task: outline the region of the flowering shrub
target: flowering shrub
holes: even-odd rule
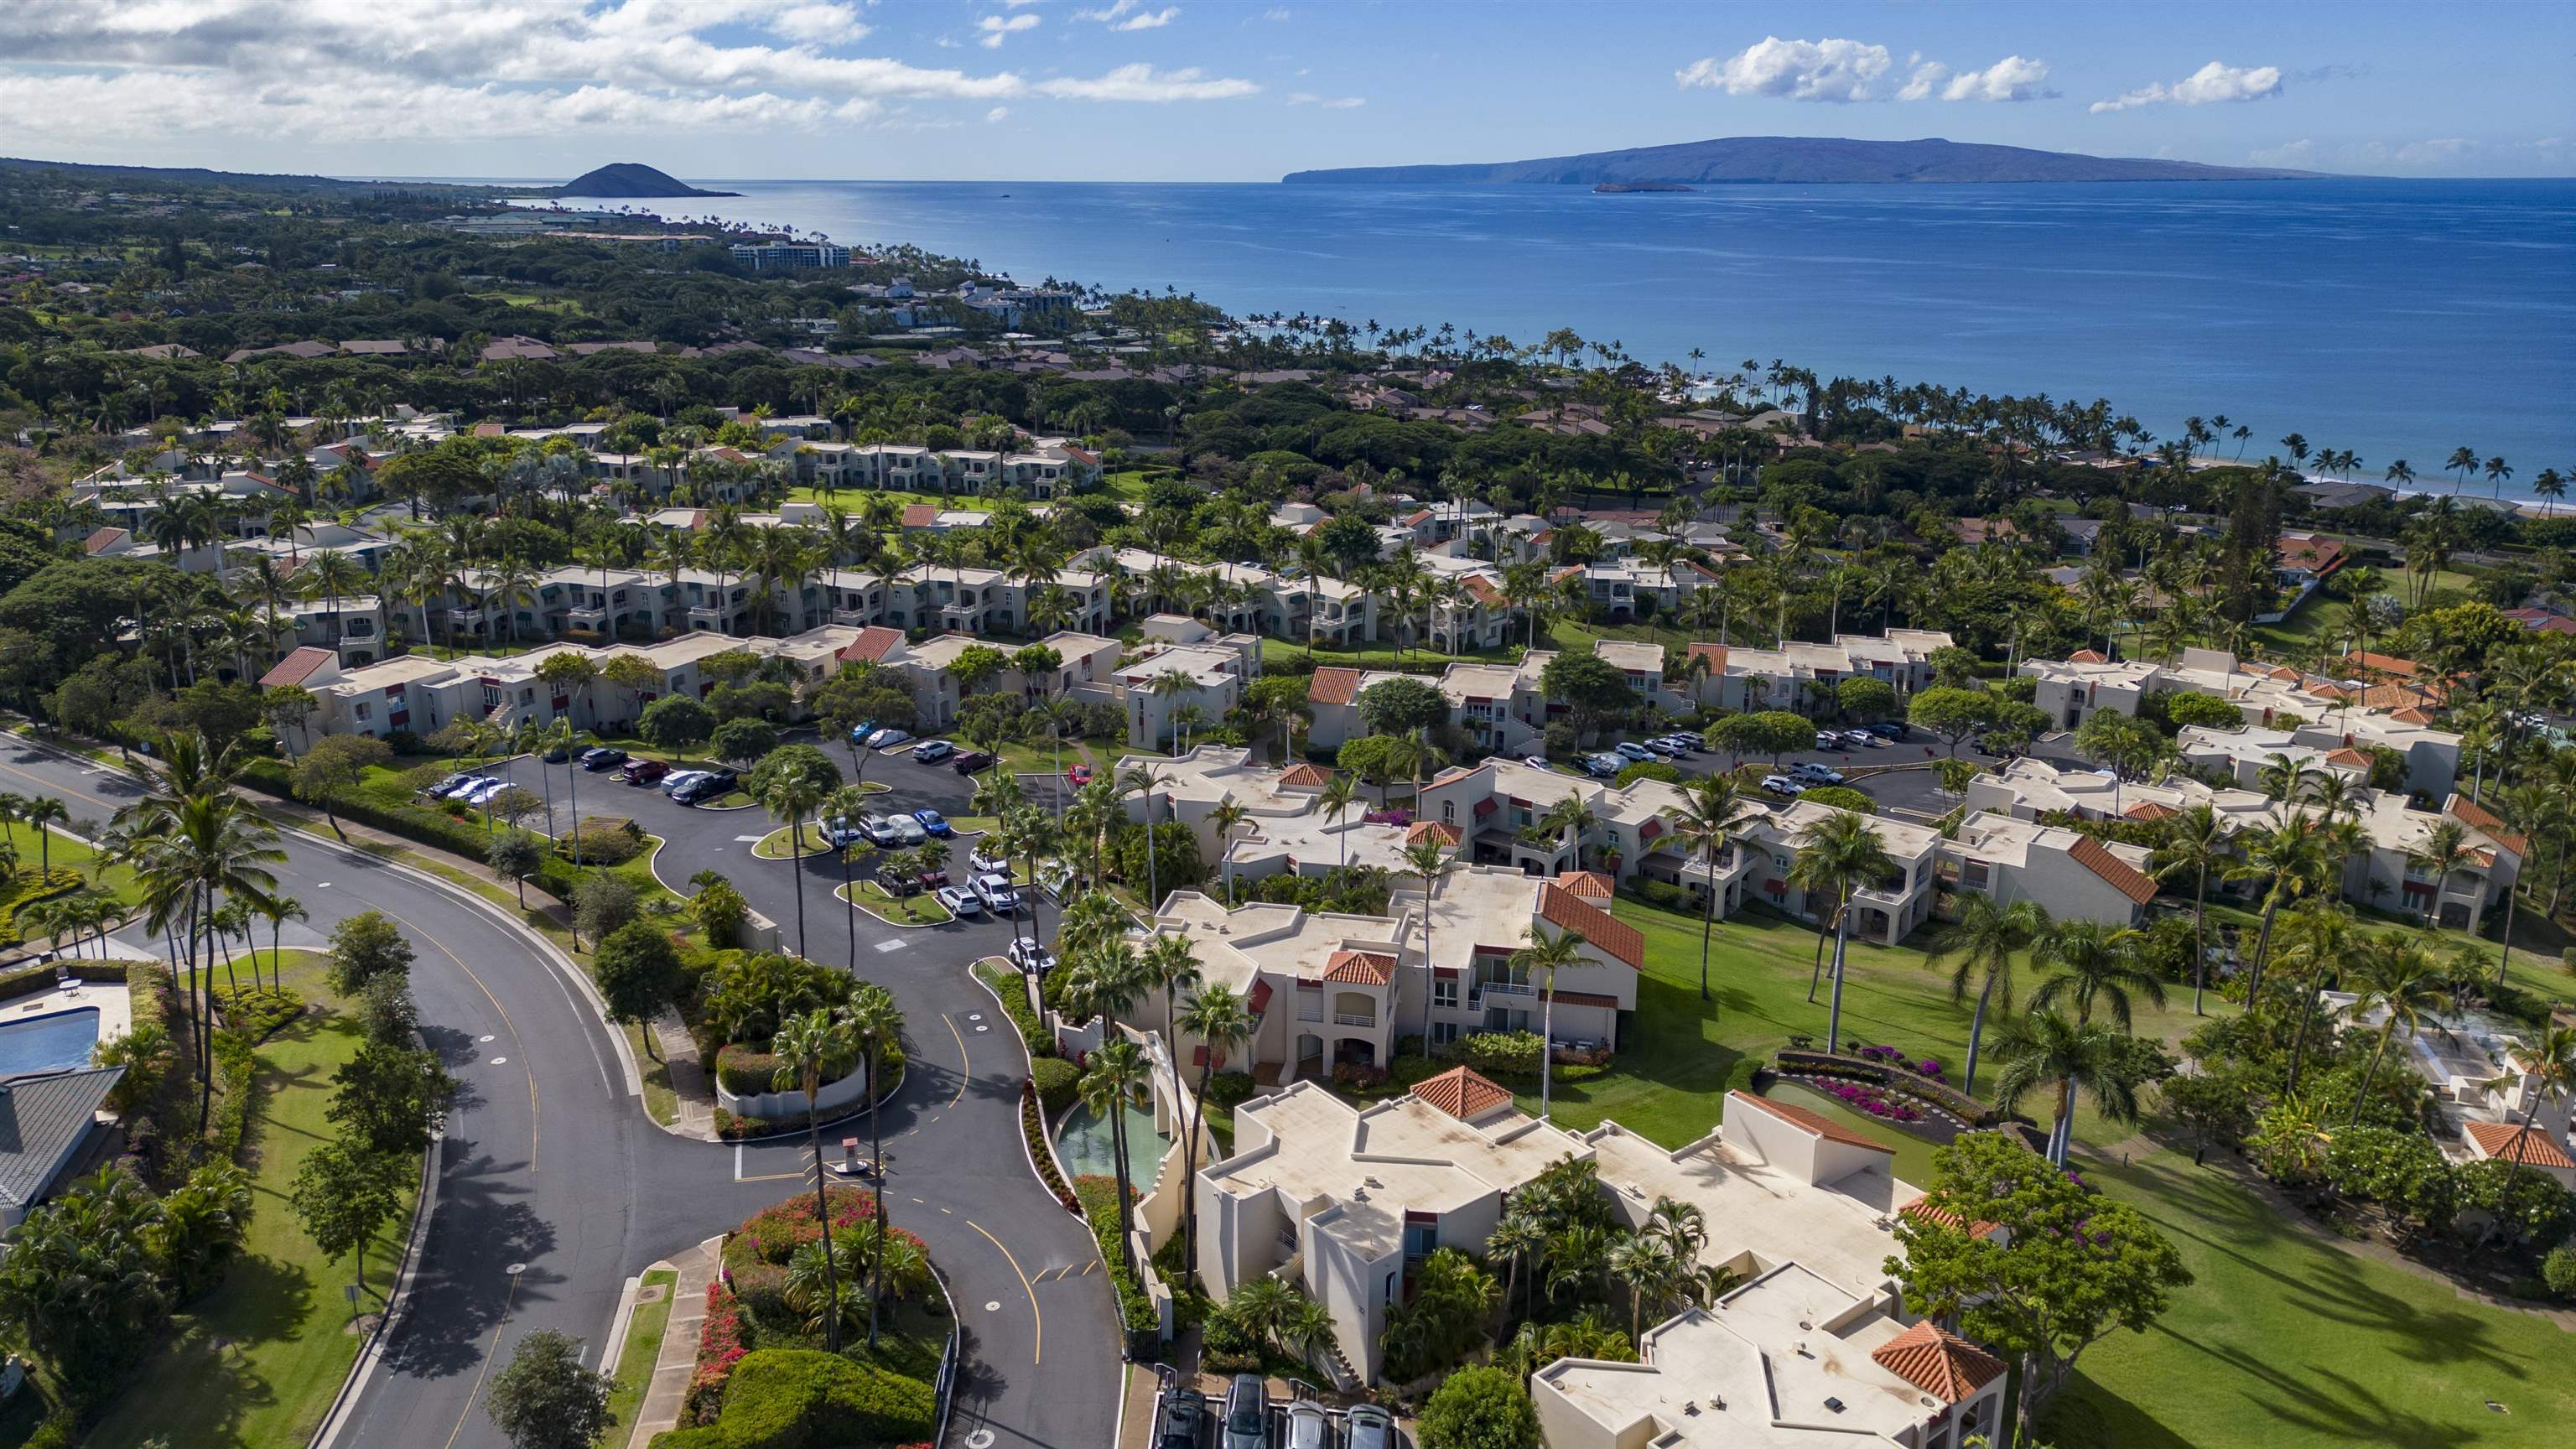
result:
[[[708,1285],[705,1316],[691,1381],[684,1399],[682,1422],[694,1425],[713,1425],[721,1407],[724,1389],[736,1364],[748,1351],[738,1304],[720,1280]]]
[[[1914,1064],[1913,1069],[1918,1075],[1937,1080],[1944,1077],[1945,1069],[1942,1063],[1936,1059],[1926,1058]]]
[[[1857,1055],[1873,1061],[1892,1063],[1901,1060],[1903,1054],[1897,1047],[1883,1045],[1871,1045],[1860,1047]]]
[[[1403,807],[1391,807],[1364,813],[1363,818],[1364,823],[1395,826],[1401,828],[1410,826],[1414,820],[1413,811]]]
[[[820,1238],[814,1197],[800,1193],[745,1220],[725,1247],[726,1264],[738,1269],[755,1262],[784,1265],[799,1247]],[[826,1188],[836,1234],[873,1219],[873,1197],[868,1191],[847,1185]]]
[[[1813,1084],[1820,1090],[1868,1114],[1897,1122],[1910,1122],[1922,1120],[1923,1114],[1919,1109],[1891,1098],[1874,1088],[1850,1082],[1822,1081]]]
[[[1334,1064],[1331,1075],[1335,1084],[1346,1088],[1365,1089],[1384,1085],[1391,1077],[1387,1068],[1345,1062]]]

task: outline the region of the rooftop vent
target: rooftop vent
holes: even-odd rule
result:
[[[1825,1407],[1838,1414],[1845,1411],[1845,1404],[1837,1397],[1829,1397],[1824,1400]]]

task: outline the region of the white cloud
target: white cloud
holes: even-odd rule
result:
[[[1105,8],[1075,11],[1075,19],[1096,21],[1117,32],[1131,32],[1164,27],[1179,17],[1180,10],[1177,6],[1148,11],[1142,8],[1142,0],[1115,0]]]
[[[1907,82],[1896,94],[1899,101],[1917,101],[1930,98],[1937,93],[1949,75],[1948,67],[1938,62],[1920,61],[1919,56],[1909,60],[1912,69]]]
[[[2283,74],[2276,66],[2233,67],[2214,60],[2172,86],[2156,83],[2089,106],[2090,112],[2099,114],[2161,104],[2192,106],[2214,103],[2253,101],[2280,94]]]
[[[1355,109],[1367,105],[1366,98],[1357,96],[1337,97],[1326,97],[1303,91],[1290,93],[1286,98],[1286,102],[1291,105],[1315,104],[1324,109]]]
[[[2056,97],[2061,93],[2045,86],[2049,70],[2045,62],[2025,58],[2017,54],[2005,57],[1983,71],[1969,71],[1952,76],[1941,93],[1943,100],[1956,101],[2017,102]]]
[[[1891,57],[1887,47],[1838,38],[1810,41],[1768,37],[1727,59],[1701,58],[1675,74],[1681,87],[1717,89],[1733,95],[1842,103],[1874,99],[1873,85],[1890,69]]]
[[[998,123],[1007,119],[1011,114],[1009,107],[997,106],[988,110],[984,118],[987,123]]]
[[[869,33],[854,0],[408,0],[391,6],[351,0],[86,0],[76,5],[33,6],[0,0],[0,135],[27,149],[84,145],[101,135],[125,138],[226,133],[307,142],[426,141],[622,130],[657,136],[696,130],[791,129],[849,122],[894,123],[890,105],[912,101],[1005,102],[1035,94],[1135,103],[1224,98],[1257,92],[1254,82],[1185,71],[1126,68],[1095,80],[1035,81],[1006,69],[989,73],[832,51]],[[1022,6],[977,28],[994,40],[1041,23]]]
[[[1284,7],[1274,7],[1263,11],[1261,18],[1269,22],[1284,22],[1292,18],[1292,11]]]
[[[999,48],[1010,34],[1022,32],[1035,28],[1042,23],[1042,18],[1035,14],[1014,14],[1007,17],[997,16],[985,16],[978,20],[976,28],[984,36],[979,42],[984,48]]]
[[[2254,165],[2288,168],[2361,173],[2476,174],[2487,175],[2514,168],[2507,153],[2519,146],[2545,152],[2556,143],[2548,139],[2527,143],[2508,143],[2500,150],[2460,137],[2436,137],[2405,141],[2372,140],[2325,144],[2306,137],[2250,152],[2247,158]]]
[[[1260,85],[1241,79],[1205,77],[1197,67],[1158,72],[1148,64],[1138,63],[1118,67],[1095,79],[1057,78],[1036,83],[1031,89],[1042,95],[1072,99],[1143,102],[1228,99],[1259,93]]]
[[[860,21],[855,7],[841,3],[801,3],[788,6],[766,22],[765,29],[790,41],[820,45],[840,44],[863,38],[870,28]]]

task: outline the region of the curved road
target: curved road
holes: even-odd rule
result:
[[[339,919],[377,909],[401,923],[418,953],[412,980],[426,1034],[463,1087],[449,1120],[435,1213],[407,1305],[339,1441],[345,1445],[503,1449],[480,1399],[485,1381],[524,1332],[551,1327],[601,1346],[626,1279],[807,1184],[801,1140],[730,1146],[676,1138],[653,1125],[627,1087],[614,1040],[566,974],[499,910],[435,879],[287,829],[280,888],[305,903],[312,921],[287,931],[287,945],[318,946]],[[1117,1336],[1091,1236],[1032,1179],[1020,1143],[1016,1100],[1026,1065],[1014,1033],[964,966],[1009,939],[996,922],[902,932],[859,916],[855,942],[860,974],[892,988],[908,1019],[911,1071],[883,1113],[889,1218],[924,1238],[956,1297],[968,1349],[950,1441],[989,1429],[991,1445],[1091,1449],[1111,1443],[1120,1395]],[[593,775],[582,782],[666,837],[666,879],[713,864],[793,937],[797,878],[785,862],[755,862],[734,835],[767,829],[755,816],[685,810],[651,791],[622,792]],[[0,787],[61,797],[78,820],[103,819],[136,793],[120,773],[9,737],[0,744]],[[809,945],[817,960],[845,961],[854,943],[823,871],[806,881]]]

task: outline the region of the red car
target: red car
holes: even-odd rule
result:
[[[1088,785],[1092,778],[1092,767],[1085,763],[1077,763],[1066,771],[1067,780],[1076,786]]]
[[[622,767],[620,773],[625,783],[631,786],[653,784],[665,778],[670,772],[670,767],[664,762],[647,759],[631,760]]]

